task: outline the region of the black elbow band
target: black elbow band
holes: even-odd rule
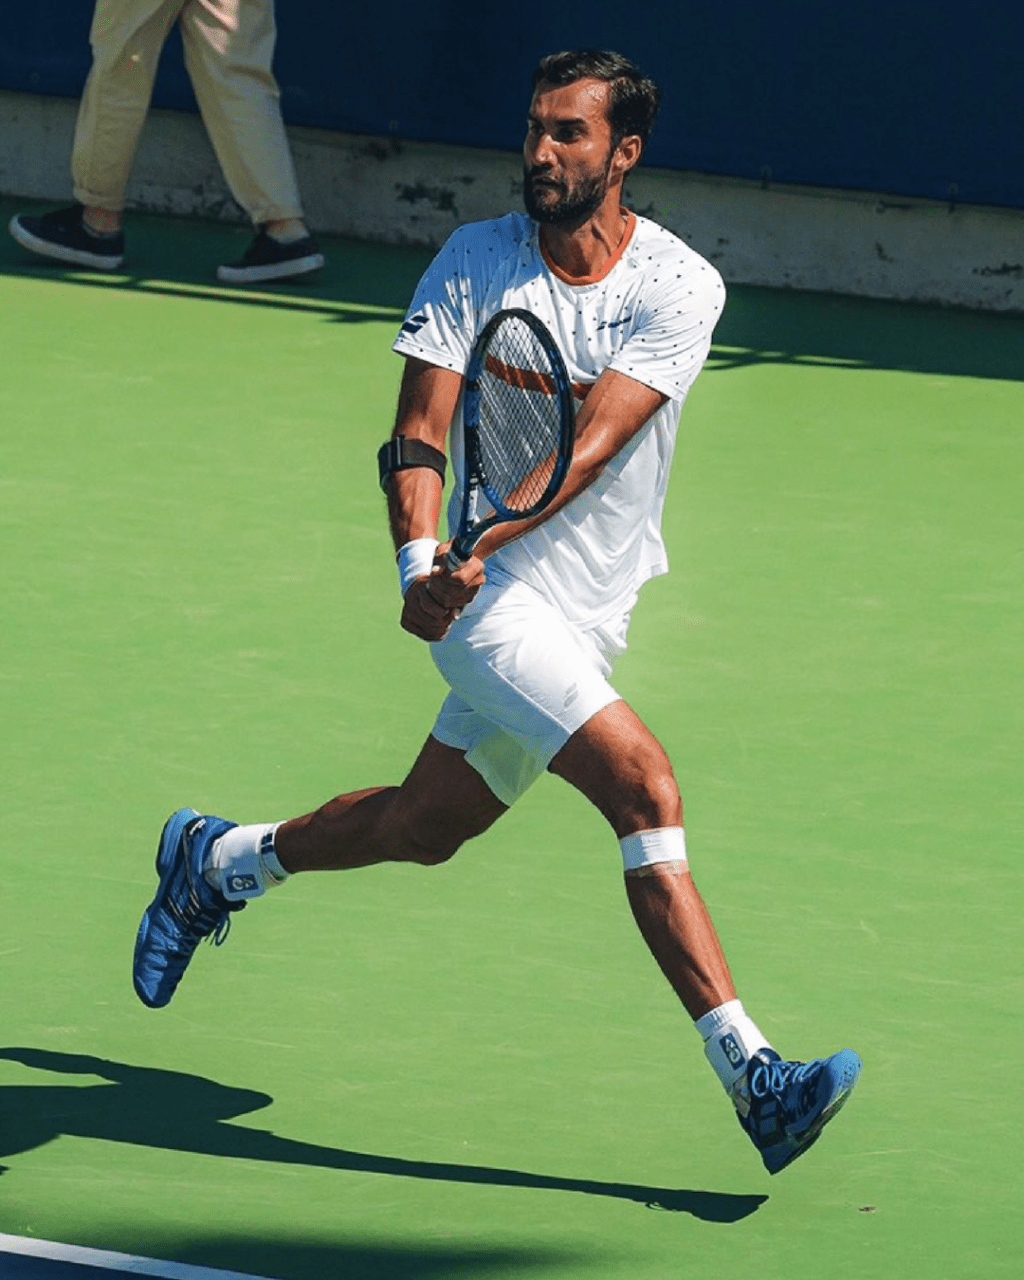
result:
[[[381,489],[386,493],[391,474],[396,471],[419,467],[424,467],[434,470],[444,483],[446,471],[446,458],[444,453],[420,440],[398,436],[391,439],[380,448],[377,456]]]

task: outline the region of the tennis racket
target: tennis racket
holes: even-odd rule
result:
[[[546,326],[532,314],[519,308],[499,311],[486,325],[475,344],[467,370],[463,405],[465,478],[460,522],[446,560],[453,571],[470,557],[479,538],[495,524],[528,518],[542,512],[558,493],[571,461],[574,441],[575,411],[570,382],[563,358]]]

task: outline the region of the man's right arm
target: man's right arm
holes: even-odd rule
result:
[[[392,436],[421,441],[444,454],[449,429],[461,388],[461,375],[414,358],[407,358],[400,388],[396,421]],[[389,522],[396,552],[410,540],[426,537],[437,538],[442,502],[442,480],[431,468],[417,466],[393,472],[387,488]]]
[[[393,436],[415,439],[443,452],[462,386],[462,374],[408,356],[403,374]],[[441,514],[443,485],[440,476],[429,467],[412,467],[393,472],[388,483],[388,515],[396,552],[409,542],[421,538],[437,539]],[[442,571],[432,587],[427,576],[418,577],[406,591],[401,623],[405,630],[427,641],[438,640],[446,633],[458,609],[469,603],[483,582],[482,574],[470,575],[462,571],[453,575]]]

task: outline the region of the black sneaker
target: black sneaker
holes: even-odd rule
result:
[[[107,271],[117,270],[124,263],[124,239],[121,231],[112,236],[95,235],[84,225],[82,204],[75,205],[39,216],[15,215],[9,223],[9,232],[20,245],[34,253],[69,264]]]
[[[288,279],[318,270],[324,266],[325,260],[314,238],[310,235],[289,243],[278,242],[261,228],[237,262],[217,267],[217,278],[226,284],[248,284]]]

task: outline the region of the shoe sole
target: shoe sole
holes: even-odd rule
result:
[[[11,221],[8,228],[11,235],[21,246],[37,254],[57,261],[103,271],[112,271],[120,267],[124,261],[124,255],[98,255],[60,245],[33,235],[20,224],[17,215]]]
[[[157,849],[155,864],[160,883],[153,899],[143,914],[136,940],[135,953],[137,963],[138,951],[148,936],[152,915],[162,898],[176,864],[176,855],[186,827],[201,816],[196,810],[187,808],[175,812],[165,823]],[[154,1000],[142,989],[136,973],[136,963],[133,963],[133,984],[140,999],[147,1007],[154,1008],[164,1007],[170,1000],[170,995],[165,999]]]
[[[218,267],[216,275],[220,282],[233,284],[249,284],[288,279],[321,269],[326,264],[323,254],[314,254],[284,262],[244,268],[225,266]]]

